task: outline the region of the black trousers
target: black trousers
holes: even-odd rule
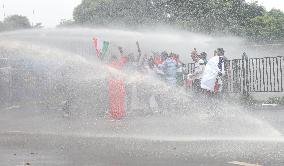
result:
[[[198,93],[198,94],[202,93],[201,82],[201,80],[199,79],[195,79],[193,82],[193,91],[194,93]]]

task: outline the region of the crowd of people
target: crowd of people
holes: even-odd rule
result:
[[[155,53],[151,56],[146,55],[135,57],[134,54],[129,54],[128,56],[124,56],[120,47],[121,56],[111,56],[109,66],[118,70],[137,71],[144,75],[152,74],[156,78],[164,82],[171,87],[186,87],[186,89],[192,89],[195,95],[199,96],[202,95],[213,95],[222,92],[223,79],[226,74],[225,69],[225,61],[226,59],[224,55],[225,52],[223,48],[219,48],[214,52],[214,56],[208,60],[206,51],[199,53],[195,47],[191,53],[191,57],[194,62],[194,68],[192,72],[188,71],[187,65],[182,62],[178,54],[165,52],[159,53]],[[122,118],[125,114],[125,102],[126,104],[126,108],[130,107],[132,99],[131,94],[131,85],[125,84],[123,79],[115,76],[110,76],[108,80],[109,94],[109,112],[112,117],[116,119]],[[159,105],[161,98],[159,95],[155,95],[155,99]],[[149,100],[149,96],[145,96],[144,100]],[[127,102],[124,101],[127,97]]]

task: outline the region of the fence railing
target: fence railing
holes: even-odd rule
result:
[[[227,91],[233,93],[243,93],[245,94],[251,92],[284,92],[283,85],[283,74],[284,56],[272,57],[254,58],[250,58],[244,53],[241,59],[226,60],[225,64],[226,68],[225,82],[224,86]],[[194,63],[188,63],[188,73],[194,72]]]

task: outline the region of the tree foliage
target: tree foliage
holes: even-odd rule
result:
[[[165,24],[177,26],[192,31],[203,32],[212,34],[217,33],[229,33],[240,36],[246,36],[251,39],[258,40],[270,40],[283,39],[283,18],[284,20],[283,12],[276,10],[266,11],[263,6],[258,5],[257,2],[252,3],[248,3],[244,0],[170,0],[83,0],[81,4],[74,9],[74,19],[76,24],[95,25],[124,25],[130,27],[135,27],[145,25]]]
[[[27,17],[18,15],[11,15],[13,16],[9,16],[5,18],[3,22],[8,29],[24,29],[31,28],[31,25]]]
[[[5,31],[21,29],[25,29],[32,28],[31,24],[30,23],[30,22],[27,17],[18,15],[13,15],[6,17],[3,22],[0,22],[0,31]],[[38,23],[37,26],[37,27],[42,24],[40,23]]]
[[[4,23],[0,21],[0,31],[4,31],[5,27]]]
[[[284,13],[279,10],[272,9],[272,10],[268,12],[261,16],[258,16],[252,19],[250,23],[249,28],[247,28],[247,35],[255,40],[268,40],[272,41],[282,39],[284,39]]]
[[[146,0],[83,0],[79,6],[75,8],[74,13],[74,19],[76,23],[83,24],[107,25],[112,24],[123,24],[129,26],[141,25],[157,23],[162,19],[162,12],[158,6],[153,5],[152,1]]]

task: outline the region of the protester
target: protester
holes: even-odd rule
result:
[[[165,74],[165,80],[167,84],[172,86],[176,86],[177,81],[176,77],[177,71],[177,63],[174,59],[173,61],[173,54],[168,55],[167,53],[162,53],[165,54],[161,56],[167,56],[166,60],[160,65],[159,64],[159,68],[161,68]]]
[[[122,119],[125,114],[125,106],[124,101],[125,103],[125,87],[124,82],[122,79],[117,76],[111,75],[108,80],[109,94],[109,112],[110,116],[114,119]],[[121,55],[119,59],[117,56],[112,56],[109,65],[110,67],[117,70],[121,70],[126,62],[128,58],[122,55]]]
[[[181,61],[179,57],[179,55],[175,55],[175,59],[177,64],[177,71],[176,76],[177,74],[177,85],[179,86],[183,86],[184,84],[184,65],[186,65],[182,62]]]
[[[191,53],[191,58],[193,56],[197,56],[198,54],[197,49],[195,47]]]
[[[161,68],[159,68],[159,64],[160,66],[164,61],[166,59],[163,60],[162,56],[157,53],[155,53],[154,56],[154,66],[153,70],[155,74],[156,78],[157,78],[161,81],[165,81],[165,74]]]
[[[146,111],[150,110],[150,100],[152,96],[153,95],[151,91],[151,87],[148,82],[143,81],[141,81],[137,83],[137,95],[139,102]],[[144,80],[148,78],[153,72],[152,68],[153,64],[153,59],[146,54],[144,54],[141,64],[139,66],[139,70],[141,78],[142,79]]]
[[[136,84],[131,81],[127,81],[125,85],[126,95],[126,108],[127,112],[131,112],[132,108],[130,107],[132,106],[133,92],[135,85]],[[136,71],[137,71],[138,67],[138,66],[133,53],[132,53],[128,55],[128,59],[124,66],[124,71],[125,69],[126,73],[132,73]]]
[[[134,53],[130,53],[129,55],[128,53],[127,60],[128,61],[126,61],[124,66],[123,67],[129,71],[134,70],[136,70],[137,67],[135,58]]]
[[[201,54],[200,52],[200,59],[202,59],[204,61],[205,65],[208,63],[207,57],[207,53],[206,52],[202,52]]]
[[[161,60],[164,59],[158,53],[154,53],[153,61],[154,63],[153,71],[152,73],[155,80],[155,78],[159,81],[165,82],[165,74],[161,68],[159,68],[159,64],[160,65],[165,61]],[[165,103],[163,101],[163,94],[161,93],[160,84],[158,83],[153,86],[153,95],[156,102],[158,106],[158,111],[163,110],[165,106]]]
[[[164,52],[162,52],[160,56],[161,58],[162,63],[161,64],[166,61],[167,57],[168,59],[168,54],[165,50]]]
[[[192,81],[193,79],[192,87],[193,85],[193,90],[196,94],[200,94],[202,92],[201,85],[201,80],[205,67],[205,63],[203,59],[202,60],[198,54],[197,55],[196,49],[191,53],[191,57],[195,64],[194,72],[191,74],[189,74],[189,77]]]
[[[223,48],[218,48],[214,53],[215,56],[211,58],[205,68],[203,76],[201,82],[201,88],[213,93],[221,92],[222,90],[222,78],[225,74],[225,59],[224,52],[225,52]]]
[[[154,53],[154,63],[155,65],[159,65],[163,63],[161,56],[157,53]]]
[[[148,56],[146,53],[142,58],[141,62],[140,62],[138,67],[140,72],[144,74],[148,73],[149,69],[150,71],[148,61]]]
[[[120,57],[112,56],[109,65],[112,69],[119,70],[123,69],[126,73],[139,72],[137,81],[133,84],[129,81],[124,82],[123,79],[116,75],[111,75],[108,79],[109,101],[109,113],[112,118],[117,119],[121,119],[125,114],[125,98],[126,100],[126,108],[130,112],[132,103],[134,87],[137,87],[137,95],[139,102],[143,104],[143,109],[145,110],[151,109],[150,104],[150,100],[154,97],[160,109],[170,110],[175,109],[174,104],[179,102],[173,101],[173,98],[167,95],[174,93],[174,88],[169,88],[165,85],[165,91],[159,82],[162,81],[173,87],[177,85],[182,87],[184,84],[184,66],[186,66],[180,59],[179,55],[173,53],[169,54],[165,51],[160,54],[154,52],[152,57],[145,54],[142,58],[142,54],[138,41],[137,44],[139,56],[136,60],[133,54],[129,54],[128,57],[123,56],[123,52],[122,47],[119,47]],[[223,48],[218,48],[214,53],[214,57],[207,61],[207,52],[202,52],[199,56],[196,48],[195,47],[191,53],[191,57],[194,62],[194,69],[193,73],[187,76],[192,82],[192,86],[196,96],[197,95],[201,94],[204,90],[213,93],[222,92],[226,86],[224,86],[224,80],[226,80],[226,71],[228,67],[225,63],[226,59],[224,55],[225,52]],[[66,101],[66,108],[67,110],[70,104]],[[156,80],[158,84],[154,84]],[[104,50],[100,51],[104,53]]]

